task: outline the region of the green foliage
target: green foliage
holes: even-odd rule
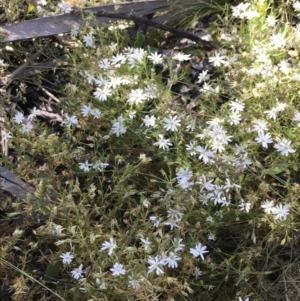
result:
[[[34,293],[37,298],[54,295],[66,300],[228,300],[275,300],[296,299],[298,292],[297,274],[299,253],[292,246],[299,241],[299,123],[299,32],[282,19],[283,9],[270,2],[256,1],[233,8],[226,4],[209,29],[212,38],[220,43],[220,49],[205,53],[197,45],[183,53],[178,51],[163,57],[154,48],[140,49],[145,40],[139,34],[132,48],[130,38],[125,36],[122,21],[103,28],[82,28],[74,39],[78,46],[68,50],[73,66],[65,70],[71,79],[60,94],[62,121],[53,132],[53,126],[31,115],[33,121],[18,120],[17,114],[5,117],[5,129],[12,137],[7,138],[10,149],[18,159],[17,166],[5,159],[4,164],[36,187],[39,200],[34,206],[28,201],[14,202],[13,206],[30,217],[37,212],[44,218],[24,240],[19,229],[6,228],[1,239],[10,243],[1,249],[1,275],[13,284],[16,300],[21,300],[31,283],[37,284]],[[189,80],[191,58],[194,62],[208,60],[213,68],[208,74],[204,69],[193,84]],[[35,223],[30,219],[18,228],[23,229]],[[0,204],[4,207],[9,201],[5,199]],[[185,93],[193,88],[197,93]],[[11,251],[16,244],[18,253]]]

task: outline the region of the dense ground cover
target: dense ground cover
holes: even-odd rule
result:
[[[102,300],[278,300],[296,300],[299,293],[299,262],[300,248],[298,235],[299,221],[299,151],[300,139],[299,84],[300,78],[299,49],[300,33],[298,23],[299,2],[274,3],[265,1],[252,1],[222,8],[210,25],[209,33],[221,46],[208,52],[191,43],[188,48],[163,50],[156,39],[148,41],[149,46],[142,48],[135,47],[122,29],[112,25],[109,31],[97,28],[72,29],[73,39],[78,41],[77,48],[69,51],[74,67],[65,71],[71,79],[63,88],[61,112],[63,119],[61,124],[52,125],[37,117],[35,108],[29,113],[15,112],[11,119],[6,115],[4,140],[8,142],[12,157],[2,157],[2,164],[36,187],[41,201],[33,206],[31,202],[13,202],[14,214],[22,210],[28,215],[38,212],[47,218],[34,229],[34,234],[15,246],[25,227],[23,223],[6,225],[1,238],[1,276],[14,290],[14,300]],[[4,58],[1,64],[2,72],[9,67]],[[61,8],[67,11],[70,7],[65,3]],[[51,192],[47,204],[43,199]]]

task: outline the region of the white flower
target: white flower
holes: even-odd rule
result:
[[[153,62],[153,64],[159,64],[163,63],[163,60],[162,55],[157,53],[157,50],[155,53],[151,53],[151,54],[147,56],[149,60]]]
[[[170,226],[170,229],[173,230],[174,228],[178,228],[179,227],[177,221],[171,220],[169,220],[163,223],[165,224],[163,225]]]
[[[171,268],[177,268],[178,266],[177,260],[178,261],[182,260],[181,259],[181,257],[177,256],[177,254],[173,252],[170,252],[169,255],[164,258],[165,264],[168,264],[168,267]]]
[[[61,123],[66,124],[66,125],[69,129],[72,125],[77,125],[78,123],[77,117],[75,116],[70,116],[67,114],[65,114],[65,120]]]
[[[182,251],[184,249],[185,245],[181,243],[183,240],[182,238],[176,237],[178,238],[174,238],[173,242],[174,248],[175,246],[174,252],[176,253]]]
[[[208,236],[208,240],[216,241],[215,240],[215,234],[210,233]]]
[[[23,122],[24,118],[24,114],[20,112],[17,112],[15,116],[14,115],[13,120],[16,122],[14,123],[21,124]]]
[[[266,17],[266,22],[269,27],[274,27],[276,25],[277,21],[275,17],[276,16],[270,15],[268,15],[267,19]]]
[[[114,76],[109,76],[109,81],[108,85],[107,83],[108,87],[112,87],[114,89],[122,85],[123,81],[123,78],[122,77]]]
[[[231,141],[232,136],[228,136],[226,130],[223,129],[222,126],[211,126],[209,132],[208,130],[208,134],[212,139],[213,140],[217,140],[223,143],[224,144],[229,144],[227,143]]]
[[[242,117],[240,113],[236,112],[231,112],[231,114],[229,116],[228,121],[230,125],[238,125],[241,121]]]
[[[213,184],[214,180],[215,179],[207,179],[205,175],[203,174],[202,173],[201,177],[197,183],[198,184],[200,184],[201,188],[200,187],[200,192],[202,192],[204,190],[209,191],[213,191],[215,189],[215,185]]]
[[[90,76],[89,74],[88,79],[90,78],[90,80],[88,80],[88,83],[91,84],[94,82],[99,86],[100,89],[100,86],[107,86],[107,88],[109,88],[110,82],[110,80],[106,77],[101,76],[103,75],[98,76],[98,78],[94,78],[91,74]]]
[[[278,112],[279,111],[275,108],[273,108],[273,109],[265,111],[264,112],[268,117],[270,119],[276,120]]]
[[[146,127],[156,127],[156,118],[157,117],[153,116],[146,115],[143,120],[143,124],[144,123]]]
[[[220,53],[216,51],[214,56],[208,58],[210,63],[213,63],[213,66],[218,67],[219,67],[226,64],[226,56],[221,56],[221,54]]]
[[[138,88],[140,89],[132,89],[128,96],[128,102],[132,104],[136,104],[137,105],[143,102],[143,101],[147,99],[147,96],[142,89]]]
[[[60,9],[64,12],[62,13],[68,14],[72,11],[72,7],[71,4],[68,3],[64,1],[62,1],[59,5]]]
[[[194,268],[193,277],[194,275],[195,279],[198,279],[200,275],[201,276],[202,275],[202,271],[197,267]]]
[[[146,51],[145,50],[140,48],[136,49],[133,48],[131,52],[128,55],[127,53],[128,64],[129,64],[131,69],[135,67],[136,65],[141,64],[146,53]]]
[[[244,109],[245,104],[244,106],[244,104],[239,102],[240,101],[232,101],[229,103],[230,111],[233,112],[238,112],[238,113],[243,111]]]
[[[61,258],[63,263],[66,264],[70,264],[74,258],[74,256],[69,252],[65,252],[67,253],[63,253],[60,255],[60,259]]]
[[[71,35],[76,37],[78,34],[78,28],[77,27],[73,27],[71,30]]]
[[[111,52],[115,52],[116,51],[118,47],[118,43],[111,42],[111,44],[109,46]]]
[[[249,298],[244,299],[244,300],[240,297],[239,296],[239,301],[249,301]]]
[[[148,263],[151,265],[148,268],[149,272],[148,273],[155,271],[157,275],[163,274],[164,272],[161,266],[164,265],[164,259],[163,259],[159,256],[155,256],[155,258],[154,258],[150,256],[148,259]]]
[[[96,278],[95,281],[96,286],[101,290],[107,290],[108,286],[108,284],[106,282],[102,281],[101,282],[99,278]],[[90,299],[93,300],[95,299]]]
[[[288,156],[290,152],[291,153],[294,153],[295,151],[295,150],[291,148],[291,141],[287,141],[289,140],[285,139],[286,138],[280,139],[278,137],[277,142],[274,146],[274,148],[284,156]]]
[[[108,59],[106,58],[105,58],[101,60],[98,66],[103,70],[108,70],[110,66],[110,63]]]
[[[210,79],[210,75],[208,74],[208,70],[204,70],[206,71],[202,71],[198,76],[198,81],[195,83],[201,83]]]
[[[90,114],[91,112],[91,114],[94,118],[95,119],[99,119],[101,115],[101,111],[98,109],[91,109]]]
[[[261,131],[259,132],[258,133],[258,137],[256,138],[255,139],[256,142],[261,143],[264,148],[268,148],[268,144],[272,143],[273,141],[270,134],[268,133],[265,134],[265,133]]]
[[[232,15],[237,18],[240,18],[241,14],[241,13],[246,11],[250,5],[250,3],[240,3],[240,4],[235,6],[231,6],[232,11]]]
[[[231,5],[232,11],[233,16],[242,19],[251,19],[255,17],[259,17],[259,13],[251,9],[250,4],[251,3],[241,3],[238,5],[234,7],[232,6]]]
[[[210,150],[209,150],[207,145],[204,146],[206,147],[197,146],[196,149],[197,152],[200,153],[199,158],[198,156],[199,160],[203,159],[202,160],[205,164],[209,163],[213,163],[216,161],[214,160],[215,156],[214,153]]]
[[[240,210],[240,211],[244,211],[248,213],[250,211],[251,207],[251,203],[242,201],[238,206]]]
[[[1,59],[0,60],[0,67],[6,67],[7,64],[3,62],[5,61]]]
[[[110,165],[108,163],[104,163],[100,161],[98,161],[94,163],[93,166],[94,169],[100,172],[108,166]]]
[[[92,85],[96,80],[93,74],[90,73],[86,71],[83,71],[78,73],[83,76],[87,80],[88,84]]]
[[[291,71],[290,65],[287,60],[282,60],[278,63],[279,69],[283,74],[289,74]],[[283,105],[282,103],[281,105]]]
[[[167,210],[168,214],[168,218],[174,219],[178,221],[180,221],[184,214],[181,211],[174,209],[171,208]]]
[[[256,51],[258,50],[253,49],[255,53],[256,52],[257,52],[256,55],[256,61],[260,63],[268,64],[272,63],[271,58],[270,60],[270,55],[268,54],[266,50],[260,48],[261,51],[259,52]],[[260,64],[259,67],[260,68],[261,68]]]
[[[140,280],[134,279],[134,277],[133,276],[129,276],[128,286],[133,288],[135,289],[139,289],[140,287],[140,282],[143,281],[143,277],[140,278]]]
[[[212,217],[210,216],[209,215],[206,219],[206,222],[213,223],[214,222]]]
[[[196,154],[196,142],[194,141],[190,141],[188,145],[187,143],[185,146],[187,151],[189,151],[191,156],[197,155]]]
[[[254,18],[258,18],[260,16],[259,13],[253,10],[250,10],[244,13],[245,18],[250,20]]]
[[[174,61],[175,60],[181,61],[180,62],[189,60],[191,59],[191,55],[189,54],[185,54],[181,52],[176,53],[173,57]]]
[[[128,113],[128,117],[132,120],[136,117],[136,113],[138,112],[134,111],[129,111],[131,110],[127,111]]]
[[[292,6],[293,6],[293,7],[296,12],[300,12],[300,2],[299,1],[295,1],[297,2],[294,2]]]
[[[118,121],[113,124],[112,129],[113,133],[118,137],[123,134],[126,133],[127,129],[125,125],[124,124],[124,118],[121,116],[119,116],[118,119]]]
[[[71,272],[72,276],[74,279],[78,279],[82,277],[83,271],[82,272],[83,266],[81,263],[79,267],[72,270]]]
[[[113,276],[125,275],[126,271],[127,270],[125,270],[123,265],[118,263],[115,263],[113,267],[113,268],[110,269],[110,270],[113,274]]]
[[[0,141],[5,142],[9,141],[7,140],[13,137],[10,132],[7,132],[3,130],[0,130],[1,136],[2,134],[2,140]]]
[[[35,106],[31,111],[31,114],[27,116],[27,120],[30,121],[32,121],[34,117],[35,118],[37,115],[37,110]]]
[[[209,95],[214,94],[214,90],[213,86],[205,82],[200,90],[200,91],[204,93],[204,95]]]
[[[144,92],[147,97],[148,101],[150,99],[152,99],[156,98],[158,90],[156,85],[154,84],[149,84],[145,87],[144,91],[145,90]]]
[[[45,0],[37,0],[36,4],[37,3],[39,5],[43,6],[47,5],[47,1]]]
[[[297,126],[300,127],[300,113],[298,112],[297,111],[294,115],[293,121],[294,120],[297,124]]]
[[[283,220],[287,220],[286,219],[289,213],[289,207],[288,205],[284,205],[284,207],[282,204],[278,204],[280,205],[275,206],[272,213],[275,215],[275,219]]]
[[[164,150],[169,149],[169,146],[172,146],[172,142],[171,144],[170,139],[166,139],[163,137],[164,136],[160,134],[158,135],[159,137],[158,141],[153,144],[153,145],[157,145]]]
[[[190,131],[194,131],[196,128],[197,119],[193,117],[189,116],[187,120],[188,122],[187,126],[186,127],[187,130]]]
[[[21,132],[24,134],[25,133],[29,133],[33,128],[33,124],[29,122],[25,123],[27,124],[22,124]]]
[[[91,106],[89,105],[83,105],[82,110],[81,108],[81,112],[83,116],[84,117],[85,117],[91,113]]]
[[[84,42],[86,47],[93,47],[93,38],[92,34],[86,34],[83,38],[83,42]]]
[[[170,116],[168,118],[164,118],[164,127],[167,131],[169,130],[173,131],[177,131],[177,127],[181,125],[180,124],[181,120],[175,115],[175,116],[168,115]]]
[[[95,97],[101,101],[105,101],[109,98],[108,97],[112,96],[112,90],[107,86],[109,85],[104,85],[104,87],[103,88],[97,87],[95,92],[93,94]]]
[[[111,59],[112,64],[116,66],[115,67],[119,68],[117,67],[119,67],[126,62],[126,56],[123,54],[118,54],[114,56]]]
[[[135,76],[123,76],[122,79],[122,85],[124,85],[137,84],[136,80],[138,79],[134,77],[137,75],[133,75]]]
[[[54,236],[58,236],[62,234],[62,232],[64,229],[62,226],[54,223],[50,223],[48,230],[50,234]]]
[[[178,184],[182,189],[187,190],[185,189],[189,189],[194,185],[194,181],[190,181],[190,179],[186,177],[183,177],[178,179]]]
[[[209,252],[205,250],[208,248],[207,247],[202,245],[200,242],[196,244],[195,248],[190,248],[190,253],[195,257],[196,257],[200,256],[203,261],[204,259],[203,253],[204,254]]]
[[[270,202],[267,198],[261,206],[263,209],[265,213],[270,214],[274,212],[274,202],[271,200]]]
[[[79,168],[85,172],[89,172],[90,170],[90,166],[91,168],[92,164],[88,162],[88,160],[84,163],[79,163]]]
[[[270,42],[273,47],[274,45],[274,48],[278,49],[283,47],[284,45],[285,47],[286,41],[283,34],[279,33],[275,34],[274,33],[271,37],[271,41]]]
[[[102,247],[101,250],[105,250],[108,249],[108,255],[111,256],[113,252],[113,250],[117,248],[117,246],[113,238],[109,238],[111,239],[108,241],[104,241],[106,242],[102,243]]]
[[[217,137],[213,139],[212,138],[211,147],[213,151],[221,153],[222,152],[225,150],[225,144],[228,144],[226,143],[220,139],[218,139]]]
[[[160,224],[161,221],[160,220],[158,217],[153,215],[154,216],[150,216],[149,218],[153,223],[154,221],[154,227],[156,227],[157,228]]]
[[[152,250],[150,246],[151,245],[151,241],[150,243],[149,238],[141,238],[141,242],[143,243],[143,247],[145,251],[146,252],[150,252]]]
[[[223,186],[227,193],[228,192],[230,191],[228,190],[233,190],[237,191],[241,189],[241,186],[235,183],[231,180],[228,178],[226,178],[226,184],[224,185]]]
[[[193,175],[192,171],[190,171],[188,167],[184,168],[180,167],[178,172],[176,174],[176,178],[179,180],[183,178],[185,178],[190,179]]]
[[[252,129],[254,131],[261,132],[268,131],[268,125],[266,121],[262,120],[256,120],[254,125]]]

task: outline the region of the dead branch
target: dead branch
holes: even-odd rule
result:
[[[11,24],[0,27],[0,42],[9,42],[34,38],[51,36],[71,31],[72,28],[80,28],[84,22],[81,13],[73,12],[69,14],[55,15],[29,20],[14,24]],[[133,13],[138,17],[161,11],[166,11],[170,6],[168,0],[149,0],[145,2],[127,2],[123,3],[102,5],[94,7],[90,7],[82,9],[83,13],[88,12],[95,13],[99,11],[114,12],[126,14],[131,14]],[[101,26],[113,20],[112,18],[106,17],[102,17],[97,19],[98,26]],[[90,23],[93,25],[91,20]]]

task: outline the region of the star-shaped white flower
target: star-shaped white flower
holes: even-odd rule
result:
[[[204,254],[209,252],[205,250],[208,248],[207,247],[202,245],[199,241],[195,247],[196,248],[190,248],[190,253],[195,257],[196,257],[200,256],[203,261],[204,259],[203,253]]]

